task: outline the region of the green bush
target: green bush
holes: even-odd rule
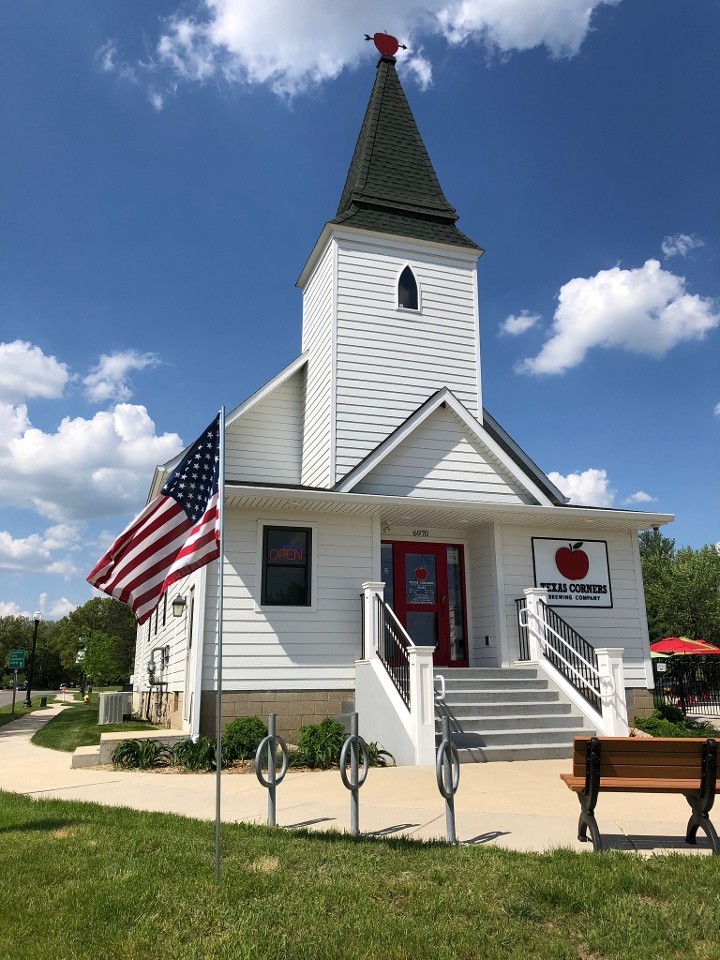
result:
[[[292,756],[292,765],[308,766],[313,769],[327,769],[338,764],[341,751],[347,735],[344,724],[327,717],[318,724],[310,724],[302,726],[299,731],[297,747]]]
[[[175,743],[170,750],[170,762],[174,765],[183,767],[188,770],[195,772],[200,771],[204,772],[216,769],[215,748],[215,742],[206,737],[201,737],[195,743],[190,739],[182,740]]]
[[[221,745],[223,763],[229,763],[240,760],[254,759],[260,743],[268,734],[267,727],[259,717],[254,716],[236,718],[226,727],[222,734]]]
[[[635,718],[633,723],[636,728],[655,737],[689,738],[694,737],[718,737],[718,732],[711,724],[688,721],[681,712],[665,706],[662,710],[656,710],[647,718]],[[666,717],[669,712],[671,716],[679,712],[681,720],[674,722]]]

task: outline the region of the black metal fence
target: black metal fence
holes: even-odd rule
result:
[[[519,655],[518,659],[521,661],[528,661],[530,657],[529,639],[527,626],[523,622],[521,614],[527,607],[527,601],[525,596],[515,600],[518,627],[519,633]]]
[[[720,656],[675,655],[664,658],[653,659],[654,689],[654,700],[656,708],[664,704],[670,705],[678,708],[687,715],[697,715],[720,716]]]

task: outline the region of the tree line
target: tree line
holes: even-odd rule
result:
[[[61,683],[80,684],[83,679],[100,686],[126,683],[134,667],[136,624],[132,611],[125,605],[111,598],[93,598],[58,621],[41,620],[38,627],[33,682],[34,689],[57,689]],[[30,664],[34,626],[34,621],[18,616],[0,617],[0,667],[6,685],[13,677],[5,668],[9,649],[25,649],[26,671],[20,675],[23,680]]]

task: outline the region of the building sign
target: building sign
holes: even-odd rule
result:
[[[532,544],[535,586],[545,588],[548,592],[548,603],[553,606],[559,605],[588,608],[608,608],[613,606],[609,573],[607,542],[592,540],[565,540],[545,538],[532,538]]]
[[[435,557],[431,555],[413,554],[408,553],[405,558],[406,590],[406,604],[411,605],[434,605],[436,601]]]

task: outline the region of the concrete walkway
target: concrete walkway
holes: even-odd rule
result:
[[[70,768],[71,755],[35,746],[29,741],[37,729],[64,707],[58,704],[0,728],[0,789],[30,796],[85,801],[151,811],[170,812],[201,819],[214,820],[216,779],[214,774],[169,774]],[[541,851],[565,846],[582,852],[593,848],[576,840],[578,801],[559,779],[559,774],[570,770],[570,760],[462,764],[456,803],[457,837],[463,843],[489,844],[521,851]],[[366,834],[445,839],[445,805],[437,789],[434,768],[371,769],[360,793],[360,830]],[[697,847],[687,846],[683,838],[690,810],[682,796],[601,794],[596,813],[606,847],[646,854],[680,851],[695,855],[710,855],[708,841],[700,834]],[[279,826],[349,831],[350,799],[337,771],[289,772],[277,791]],[[253,774],[223,774],[221,790],[222,820],[265,823],[267,819],[267,793]]]

